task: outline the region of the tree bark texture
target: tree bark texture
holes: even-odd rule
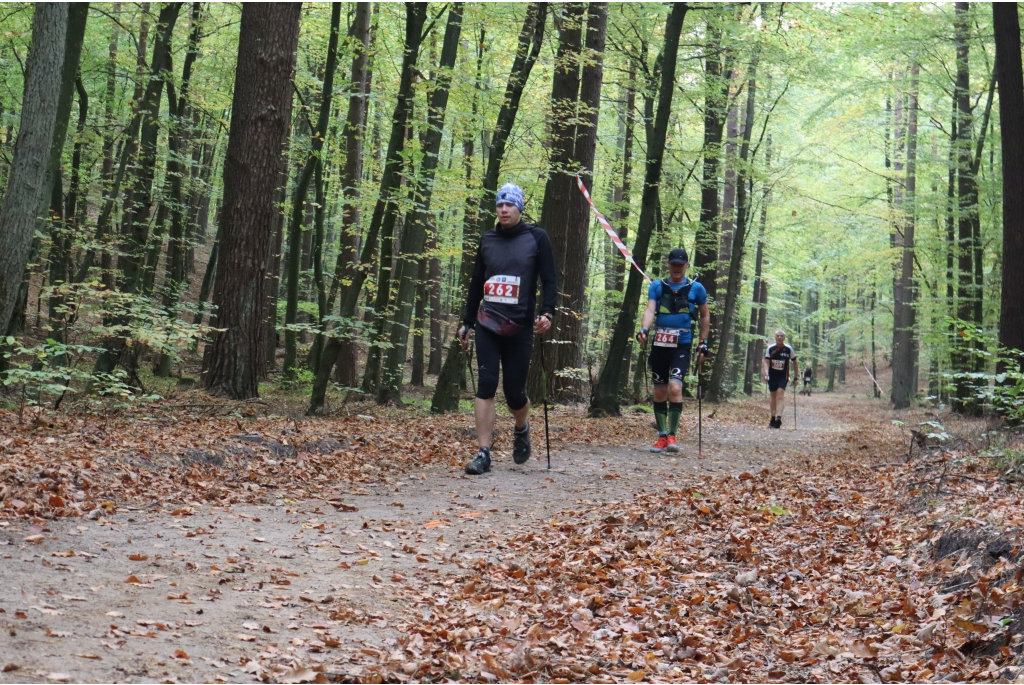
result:
[[[21,286],[31,247],[40,206],[46,196],[44,186],[57,115],[59,89],[53,85],[60,82],[63,67],[69,3],[37,3],[35,7],[32,25],[32,42],[27,60],[19,130],[13,153],[6,191],[0,209],[0,330],[7,331]]]
[[[357,264],[359,241],[358,227],[359,221],[358,201],[360,196],[359,187],[362,179],[363,157],[363,142],[366,130],[366,110],[368,98],[368,62],[370,42],[371,3],[357,3],[350,34],[353,56],[350,74],[351,91],[349,95],[348,109],[344,130],[345,165],[342,174],[342,218],[337,259],[327,301],[328,313],[333,310],[342,281],[353,277]],[[354,341],[346,338],[342,340],[337,365],[336,381],[347,388],[358,385],[357,357],[358,347]]]
[[[719,169],[722,139],[731,77],[731,64],[726,64],[723,70],[721,29],[709,21],[705,57],[703,160],[700,215],[692,258],[692,262],[698,279],[704,286],[707,292],[709,307],[715,308],[719,237],[718,233],[719,205]]]
[[[593,193],[593,170],[603,73],[603,57],[607,19],[607,3],[569,3],[560,22],[560,39],[552,86],[552,119],[549,170],[544,196],[541,223],[549,232],[558,275],[560,295],[551,333],[537,343],[549,345],[550,354],[545,355],[548,368],[541,370],[540,355],[533,356],[528,382],[528,396],[538,398],[544,395],[543,380],[548,379],[554,398],[563,400],[578,399],[582,391],[579,382],[556,372],[562,369],[575,369],[581,366],[583,322],[589,258],[589,230],[591,223],[589,206],[577,186],[575,175],[580,171],[589,192]]]
[[[661,55],[662,65],[657,110],[651,135],[648,139],[645,175],[636,243],[632,252],[640,269],[645,268],[650,238],[654,230],[658,205],[658,197],[667,132],[675,86],[677,55],[681,30],[688,7],[686,3],[673,3],[665,28],[664,46]],[[597,415],[618,415],[621,399],[618,389],[622,364],[628,359],[625,355],[628,341],[633,337],[638,303],[641,295],[642,277],[636,269],[631,269],[621,310],[615,328],[607,359],[601,371],[597,388],[592,394],[590,413]]]
[[[971,147],[973,126],[970,90],[968,22],[969,2],[956,2],[954,26],[956,54],[956,76],[955,89],[957,104],[957,185],[958,203],[957,226],[958,230],[957,245],[957,318],[964,322],[970,322],[974,315],[974,300],[979,294],[975,292],[973,254],[974,242],[972,212],[977,212],[977,195],[976,180],[971,174]],[[971,352],[966,341],[959,336],[955,336],[953,359],[954,372],[963,374],[971,371]],[[966,377],[957,377],[953,409],[962,412],[971,403],[972,385]]]
[[[999,338],[1000,344],[1005,348],[1024,351],[1024,269],[1019,268],[1024,262],[1024,156],[1021,152],[1024,148],[1024,86],[1022,82],[1021,43],[1017,3],[993,3],[996,52],[996,69],[999,81],[999,99],[1002,153],[1003,221],[1003,259]]]
[[[894,341],[893,348],[891,400],[895,409],[908,408],[916,392],[917,341],[915,333],[916,311],[916,291],[914,281],[914,242],[916,207],[916,157],[917,145],[919,64],[915,61],[911,67],[911,83],[907,98],[906,171],[905,192],[902,215],[903,221],[901,263],[897,286],[894,290]]]
[[[758,60],[758,48],[755,46],[748,74],[746,111],[738,162],[740,166],[737,175],[737,219],[732,244],[724,308],[721,321],[722,329],[717,352],[713,359],[712,373],[708,385],[708,399],[712,402],[719,402],[724,396],[724,379],[729,357],[727,347],[731,340],[734,330],[737,304],[742,275],[742,266],[749,213],[747,205],[746,165],[749,154],[750,138],[754,122],[754,111],[756,92],[756,72]]]
[[[222,330],[213,332],[204,357],[204,387],[210,392],[244,400],[258,396],[259,369],[264,365],[263,321],[266,281],[264,275],[278,210],[273,202],[280,175],[281,155],[291,119],[292,91],[301,7],[299,3],[243,4],[229,140],[224,171],[224,195],[219,227],[220,247],[213,299],[216,310],[216,326]]]

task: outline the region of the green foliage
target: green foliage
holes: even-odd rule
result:
[[[948,319],[957,332],[957,336],[969,347],[972,356],[982,362],[986,370],[953,372],[944,375],[951,382],[966,381],[973,390],[973,398],[983,407],[1003,416],[1012,422],[1018,424],[1024,421],[1024,351],[1003,348],[996,337],[963,321]]]

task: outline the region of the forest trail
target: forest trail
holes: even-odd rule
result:
[[[515,558],[508,541],[552,521],[672,488],[692,487],[713,476],[763,471],[800,456],[818,455],[858,427],[832,417],[829,411],[844,402],[836,396],[800,398],[799,430],[792,430],[791,415],[784,430],[715,419],[713,406],[704,419],[704,459],[697,458],[695,402],[687,401],[681,431],[684,452],[673,456],[649,454],[646,443],[634,446],[569,445],[552,453],[552,471],[545,469],[542,417],[534,414],[534,458],[524,467],[512,467],[499,434],[493,471],[471,479],[452,467],[429,467],[404,475],[396,483],[372,485],[344,501],[358,511],[337,510],[324,500],[288,501],[275,506],[196,507],[190,516],[170,516],[156,509],[119,510],[107,526],[72,518],[48,522],[41,544],[23,542],[34,529],[18,522],[0,530],[0,561],[5,582],[0,587],[0,622],[12,632],[0,645],[0,662],[21,667],[5,674],[5,681],[249,681],[264,673],[281,682],[293,676],[284,665],[318,668],[329,674],[358,678],[362,668],[349,663],[393,648],[410,609],[394,590],[428,583],[449,587],[481,560],[498,563]],[[557,433],[565,418],[551,417]]]

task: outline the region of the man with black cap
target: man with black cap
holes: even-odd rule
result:
[[[651,452],[679,452],[675,437],[682,409],[683,382],[689,368],[692,340],[692,329],[695,312],[699,312],[700,335],[697,347],[698,361],[709,355],[707,340],[710,324],[710,314],[707,302],[707,294],[703,285],[685,277],[689,262],[685,248],[675,248],[668,255],[669,278],[653,282],[649,287],[648,304],[642,318],[642,327],[637,336],[638,343],[645,345],[649,336],[653,338],[649,361],[654,388],[654,412],[658,430],[658,438]]]

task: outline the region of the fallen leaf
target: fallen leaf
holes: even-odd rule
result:
[[[141,554],[132,554],[128,555],[128,558],[133,561],[145,561],[149,559],[148,555]]]
[[[289,683],[287,684],[313,682],[316,677],[316,673],[309,668],[297,667],[276,676],[276,680],[280,683]]]
[[[125,583],[132,584],[140,584],[142,583],[137,576],[133,575],[130,575],[129,578],[124,581]]]
[[[36,534],[23,538],[23,541],[33,544],[39,544],[44,540],[44,536],[40,534]]]
[[[102,656],[95,654],[73,654],[73,655],[81,658],[93,660],[102,660]]]

